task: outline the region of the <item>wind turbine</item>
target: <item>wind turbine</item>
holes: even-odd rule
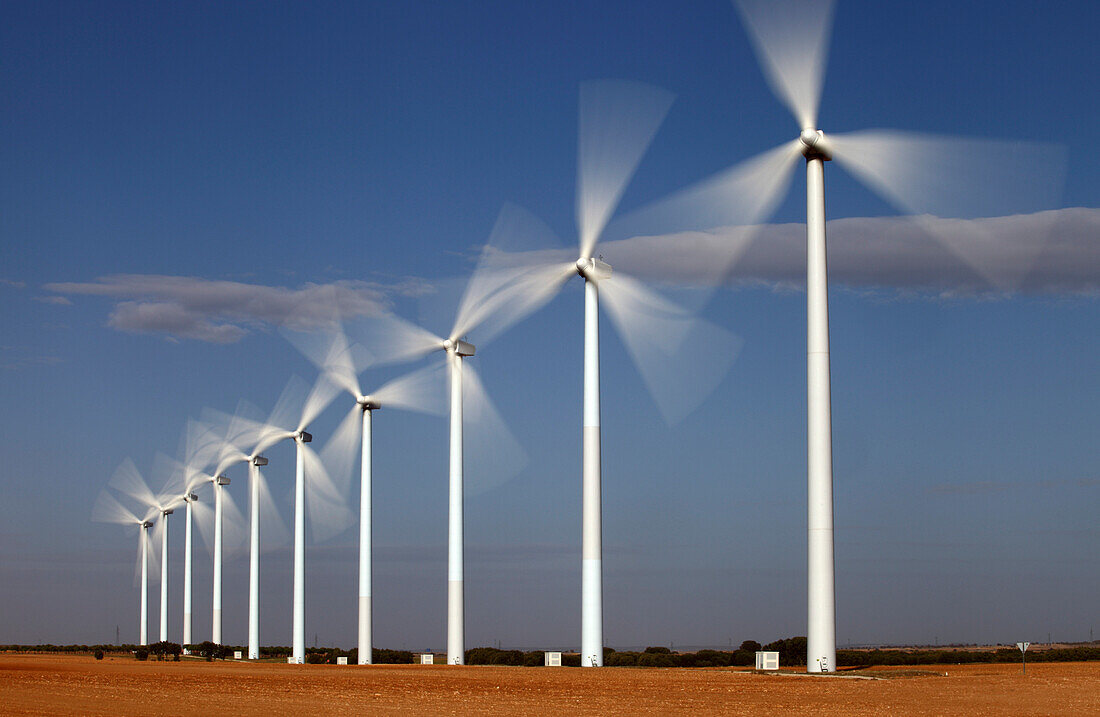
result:
[[[807,669],[812,673],[836,669],[830,364],[824,194],[824,162],[834,159],[900,209],[915,215],[925,228],[996,287],[1005,288],[1020,277],[1020,262],[1007,267],[994,234],[978,240],[945,232],[943,223],[927,221],[935,217],[962,218],[1031,211],[1047,207],[1058,196],[1065,152],[1051,145],[932,136],[884,129],[827,135],[818,128],[818,112],[834,4],[831,0],[734,0],[773,91],[794,115],[800,131],[798,137],[698,183],[632,215],[633,223],[672,230],[707,229],[735,224],[747,229],[728,253],[728,263],[734,261],[752,236],[752,225],[768,216],[786,192],[799,156],[807,163],[807,387],[808,589]],[[709,279],[721,280],[727,267],[722,266]]]
[[[249,571],[248,624],[248,659],[259,659],[259,586],[260,518],[261,510],[269,509],[269,519],[282,526],[260,467],[268,465],[268,459],[260,454],[260,448],[252,449],[252,445],[268,434],[270,428],[257,417],[259,411],[249,403],[241,400],[234,415],[230,416],[219,411],[208,409],[204,412],[204,418],[211,426],[219,426],[216,431],[207,430],[207,434],[216,436],[217,465],[219,473],[238,463],[246,463],[248,467],[249,485]]]
[[[179,495],[178,501],[185,505],[184,587],[183,594],[183,646],[193,644],[192,628],[193,602],[193,528],[195,521],[199,520],[200,529],[205,529],[207,523],[212,523],[210,509],[199,501],[197,491],[205,484],[215,482],[216,476],[205,471],[223,452],[224,438],[217,436],[210,425],[194,420],[188,420],[181,447],[183,461],[178,461],[159,453],[157,457],[161,471],[173,477],[170,483]]]
[[[300,378],[292,377],[268,419],[262,421],[241,417],[238,410],[236,435],[229,439],[236,447],[251,440],[251,447],[246,454],[239,448],[233,448],[235,459],[249,461],[251,483],[250,500],[251,520],[249,654],[258,659],[258,550],[259,530],[258,515],[261,492],[265,490],[259,468],[268,462],[261,454],[264,450],[283,440],[294,440],[296,451],[294,494],[295,503],[292,650],[292,660],[299,665],[305,662],[304,608],[304,553],[306,497],[308,492],[311,527],[315,537],[330,537],[340,532],[350,521],[350,514],[319,457],[309,446],[313,437],[306,429],[335,396],[338,389],[322,374],[312,388],[307,388]],[[310,475],[307,482],[306,467],[308,462]]]
[[[626,346],[667,423],[683,417],[719,383],[741,346],[732,335],[698,318],[622,273],[616,273],[597,253],[597,246],[628,184],[671,105],[673,95],[644,83],[621,81],[597,81],[582,84],[580,94],[576,218],[580,251],[577,260],[563,264],[552,262],[520,274],[513,284],[530,293],[530,287],[539,287],[524,310],[528,313],[555,295],[573,274],[584,279],[584,344],[582,422],[582,531],[581,666],[597,667],[603,665],[602,498],[599,331],[599,306],[601,294]],[[513,207],[503,213],[490,243],[495,249],[518,237],[549,236],[549,229]],[[485,255],[489,266],[504,267],[540,256],[545,263],[551,258],[544,252],[489,252]],[[682,361],[691,360],[694,370],[689,386]]]
[[[475,329],[483,329],[483,337],[488,341],[541,304],[553,293],[545,287],[560,280],[547,280],[547,273],[564,281],[575,268],[518,265],[508,266],[491,266],[483,253],[481,262],[467,283],[451,329],[446,338],[392,315],[372,318],[361,324],[367,338],[360,337],[360,344],[367,346],[377,364],[415,360],[437,351],[445,352],[449,388],[448,544],[447,663],[455,665],[464,664],[464,429],[463,402],[476,401],[485,419],[497,421],[498,454],[504,455],[510,436],[498,417],[475,371],[463,361],[474,354],[475,346],[462,338]],[[382,405],[387,393],[397,398],[397,389],[405,390],[408,384],[399,379],[387,388],[365,397],[346,377],[349,369],[344,367],[344,387],[356,393],[365,414]],[[364,448],[369,446],[370,416],[364,415]],[[418,382],[430,377],[430,367],[425,374],[413,374],[409,380]],[[364,454],[364,475],[369,475],[369,454]]]
[[[153,494],[133,463],[128,457],[116,470],[108,485],[141,505],[144,510],[140,516],[124,505],[113,495],[105,490],[100,493],[93,508],[92,520],[138,526],[140,562],[140,611],[139,644],[148,645],[148,578],[150,549],[149,530],[154,527],[156,518],[161,515],[162,541],[162,565],[167,561],[166,516],[171,513],[171,499]],[[167,571],[162,568],[160,641],[167,640],[166,604],[167,588]]]
[[[351,473],[351,462],[356,442],[361,440],[360,469],[359,578],[358,593],[358,665],[372,664],[373,638],[372,581],[372,444],[373,412],[385,407],[433,413],[443,413],[435,408],[438,391],[433,390],[439,367],[429,366],[387,382],[368,394],[363,391],[359,376],[374,360],[362,347],[350,345],[337,312],[332,319],[320,329],[309,332],[285,331],[287,337],[331,382],[351,395],[355,403],[322,452],[323,461],[334,475],[343,476]]]

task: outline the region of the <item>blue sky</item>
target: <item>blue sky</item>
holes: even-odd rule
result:
[[[165,275],[286,288],[358,280],[416,320],[420,303],[408,287],[431,288],[466,273],[505,201],[524,205],[572,245],[579,84],[606,76],[646,81],[675,92],[677,100],[622,200],[633,209],[796,135],[797,127],[769,90],[735,10],[724,0],[684,2],[591,2],[106,5],[8,2],[0,11],[0,302],[0,426],[8,439],[0,474],[0,642],[90,642],[136,638],[137,592],[132,586],[134,539],[88,518],[95,497],[124,457],[148,471],[156,451],[174,452],[186,421],[208,406],[231,412],[240,397],[269,409],[292,372],[313,379],[313,371],[259,312],[239,320],[244,338],[221,344],[112,320],[119,303],[149,298],[46,289],[116,275]],[[831,295],[839,643],[1088,639],[1100,583],[1096,546],[1098,362],[1096,214],[1052,225],[1063,254],[1044,254],[1032,290],[1006,296],[911,292],[903,267],[884,277],[873,262]],[[719,290],[705,309],[705,318],[743,338],[745,348],[716,392],[685,422],[667,428],[609,322],[603,333],[605,632],[609,646],[726,644],[805,633],[805,296],[781,275],[750,275],[758,283]],[[1069,150],[1064,187],[1052,208],[1097,208],[1100,171],[1093,159],[1097,10],[1093,3],[888,3],[841,0],[837,7],[820,116],[825,131],[881,127],[1060,144]],[[570,647],[579,644],[581,291],[575,282],[547,307],[478,352],[475,366],[529,460],[515,479],[467,499],[467,643]],[[443,648],[445,614],[446,426],[437,418],[383,411],[376,417],[376,637],[382,647]],[[326,644],[354,644],[354,531],[309,550],[306,631]],[[275,546],[263,557],[263,643],[290,641],[289,545]],[[826,169],[829,219],[889,216],[897,211],[831,163]],[[229,642],[245,641],[247,565],[241,553],[226,567],[225,634]],[[273,449],[268,477],[288,522],[292,451]],[[209,630],[209,564],[203,552],[196,574],[196,635]],[[180,522],[172,525],[171,635],[179,640]],[[802,221],[804,181],[798,173],[775,221]],[[343,414],[337,406],[315,424],[319,442]],[[941,256],[931,272],[951,276],[960,264]],[[244,506],[243,472],[230,489]]]

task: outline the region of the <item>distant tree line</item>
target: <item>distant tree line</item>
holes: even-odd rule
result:
[[[755,651],[779,651],[781,667],[793,667],[805,665],[806,637],[793,637],[764,644],[750,640],[744,641],[738,649],[725,651],[705,649],[694,652],[674,652],[668,647],[653,646],[641,651],[619,651],[604,647],[604,665],[620,667],[746,667],[755,665]],[[837,667],[853,667],[993,663],[1012,663],[1020,661],[1020,652],[1014,648],[999,648],[994,650],[940,649],[907,649],[837,650]],[[18,653],[66,653],[89,654],[101,659],[104,654],[131,654],[138,659],[179,660],[184,647],[176,643],[160,642],[146,646],[132,645],[0,645],[0,651]],[[478,647],[465,651],[465,663],[471,665],[543,666],[544,651],[503,650],[491,647]],[[1027,658],[1029,662],[1100,661],[1100,648],[1093,644],[1031,650]],[[336,664],[338,657],[346,657],[351,665],[358,664],[358,651],[316,647],[306,649],[306,661],[311,664]],[[245,648],[207,642],[185,646],[191,655],[209,660],[224,659]],[[412,651],[375,648],[372,652],[374,664],[413,664],[416,658]],[[293,653],[288,646],[267,646],[259,648],[261,659],[284,659]],[[580,654],[563,652],[561,665],[580,667]]]

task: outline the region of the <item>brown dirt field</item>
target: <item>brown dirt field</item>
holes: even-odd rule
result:
[[[595,670],[563,668],[408,666],[347,666],[185,662],[139,662],[128,657],[110,657],[98,663],[91,656],[0,654],[0,713],[9,715],[284,714],[523,714],[691,714],[996,715],[1100,715],[1100,663],[1045,663],[1030,665],[1024,677],[1018,665],[934,666],[925,670],[878,668],[858,673],[886,679],[757,674],[730,668],[606,668]]]

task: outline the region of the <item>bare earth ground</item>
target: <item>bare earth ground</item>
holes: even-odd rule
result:
[[[348,666],[185,662],[140,662],[120,655],[97,662],[90,656],[0,654],[0,713],[7,715],[51,714],[74,715],[224,714],[242,715],[351,714],[552,714],[691,714],[998,715],[1100,715],[1100,663],[1036,663],[1022,676],[1018,664],[935,666],[919,670],[878,668],[857,673],[886,679],[861,679],[851,676],[820,677],[758,674],[730,668],[562,668],[407,666]]]

